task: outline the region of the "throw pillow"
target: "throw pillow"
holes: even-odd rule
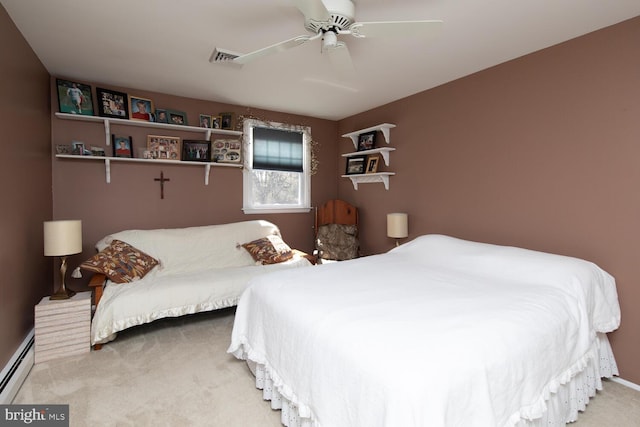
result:
[[[101,273],[108,277],[113,283],[126,283],[141,279],[158,264],[157,260],[132,246],[122,241],[114,239],[109,246],[80,265],[80,268],[91,271]]]
[[[271,235],[242,245],[251,255],[256,261],[264,265],[269,264],[274,264],[286,261],[293,257],[293,253],[290,247],[277,235]]]

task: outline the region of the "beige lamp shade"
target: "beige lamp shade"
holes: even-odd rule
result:
[[[404,238],[408,237],[408,213],[391,213],[387,215],[387,236],[393,238]]]
[[[65,256],[82,252],[82,224],[81,220],[61,220],[57,221],[44,221],[44,256]]]

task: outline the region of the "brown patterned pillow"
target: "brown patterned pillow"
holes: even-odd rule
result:
[[[114,283],[126,283],[141,279],[143,277],[158,264],[157,260],[132,246],[122,241],[114,239],[109,246],[80,265],[80,268],[104,274]]]
[[[242,245],[252,256],[257,262],[261,262],[263,265],[270,264],[274,264],[286,261],[293,257],[293,253],[290,247],[277,235],[271,235]]]

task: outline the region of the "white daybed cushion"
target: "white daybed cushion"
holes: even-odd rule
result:
[[[124,241],[160,261],[160,269],[166,269],[175,274],[183,272],[193,272],[201,269],[220,268],[256,264],[250,254],[239,245],[270,235],[280,235],[278,227],[270,222],[262,220],[253,220],[234,223],[171,229],[137,230],[126,230],[106,236],[96,244],[96,250],[101,251],[109,245],[113,239]]]
[[[545,411],[547,397],[584,370],[597,355],[597,332],[605,333],[618,328],[620,317],[614,278],[593,264],[584,260],[514,248],[465,241],[445,236],[423,236],[385,254],[317,267],[310,271],[290,271],[254,278],[238,304],[229,353],[262,365],[279,393],[296,407],[297,416],[316,426],[407,426],[512,426],[524,419],[539,419]]]

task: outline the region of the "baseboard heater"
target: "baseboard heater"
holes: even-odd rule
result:
[[[34,330],[32,329],[4,368],[0,375],[0,404],[10,404],[19,390],[34,364],[35,355],[34,346]]]

